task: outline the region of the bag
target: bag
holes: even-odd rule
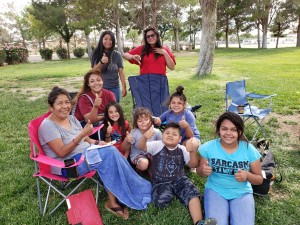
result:
[[[262,139],[257,141],[256,146],[260,152],[262,156],[261,159],[261,167],[263,175],[263,183],[260,185],[252,185],[253,191],[253,193],[257,195],[264,196],[268,195],[271,185],[273,185],[274,181],[278,182],[282,182],[282,177],[281,173],[279,169],[279,165],[275,160],[273,153],[269,148],[269,141],[265,140],[266,139]],[[276,168],[279,174],[279,178],[275,178],[275,168]]]

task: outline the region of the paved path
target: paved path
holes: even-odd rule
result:
[[[29,55],[28,60],[30,62],[40,62],[44,61],[41,57],[40,55]],[[52,56],[52,60],[59,60],[59,56],[58,58],[57,54],[53,54]],[[71,58],[77,58],[72,54],[71,54]],[[86,53],[84,57],[87,57],[88,56]]]

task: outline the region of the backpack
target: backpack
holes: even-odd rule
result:
[[[267,196],[269,192],[271,186],[273,185],[274,181],[277,182],[281,182],[282,180],[282,175],[279,169],[279,163],[276,162],[273,153],[269,148],[269,141],[268,141],[264,139],[257,140],[256,147],[260,152],[262,156],[261,159],[261,167],[263,175],[263,183],[260,185],[252,185],[254,195],[255,194],[261,196]],[[275,177],[275,167],[279,175],[279,177]]]
[[[78,101],[80,97],[85,96],[89,99],[93,107],[94,105],[94,103],[90,96],[86,94],[83,94],[79,96],[74,105],[72,109],[70,114],[74,116],[75,116],[75,112],[77,107]]]

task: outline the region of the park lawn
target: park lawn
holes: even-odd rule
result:
[[[270,197],[256,197],[256,224],[260,225],[279,224],[298,224],[300,197],[299,181],[300,177],[299,147],[300,83],[300,48],[283,48],[279,49],[216,49],[213,74],[200,78],[195,75],[198,58],[198,52],[185,52],[175,53],[177,62],[176,69],[168,72],[170,90],[171,94],[178,85],[183,85],[188,101],[191,105],[202,104],[202,108],[197,113],[197,125],[202,137],[202,142],[215,138],[213,124],[218,115],[224,111],[225,107],[224,95],[226,82],[241,79],[246,79],[247,91],[268,94],[278,94],[273,100],[273,112],[267,119],[267,131],[272,143],[271,147],[280,163],[280,167],[284,177],[283,183],[274,183]],[[89,61],[85,59],[66,60],[32,63],[10,66],[0,67],[0,107],[1,111],[0,140],[1,157],[0,162],[1,175],[0,210],[0,224],[68,224],[65,213],[66,206],[61,207],[54,215],[41,217],[38,210],[35,181],[33,177],[33,164],[29,157],[29,144],[27,126],[30,120],[47,111],[46,96],[53,86],[57,85],[72,91],[78,91],[82,82],[82,76],[90,67]],[[105,224],[179,224],[188,225],[192,223],[186,208],[181,205],[179,201],[174,201],[167,209],[157,209],[151,204],[147,210],[142,212],[130,210],[130,218],[127,222],[115,217],[104,209],[104,202],[107,196],[102,188],[100,195],[100,210]],[[120,101],[126,116],[131,122],[132,104],[130,91],[127,96]],[[125,62],[125,76],[138,75],[138,67]],[[202,193],[204,186],[205,178],[201,178],[195,174],[189,174]],[[290,125],[298,131],[298,136],[292,135],[291,130],[283,129],[284,125]]]

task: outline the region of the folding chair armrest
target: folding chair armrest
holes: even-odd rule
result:
[[[251,92],[249,93],[247,93],[246,96],[250,98],[257,99],[264,99],[271,98],[277,95],[278,94],[266,95],[258,94]]]
[[[99,125],[101,126],[95,127],[93,129],[93,133],[92,134],[96,133],[97,131],[101,129],[104,125],[104,124]]]
[[[64,162],[62,161],[57,160],[47,156],[38,154],[37,155],[35,158],[32,154],[30,154],[30,158],[35,161],[48,165],[57,167],[62,168],[66,168]],[[79,166],[77,165],[81,164],[84,160],[84,155],[82,155],[79,161],[69,167]]]

